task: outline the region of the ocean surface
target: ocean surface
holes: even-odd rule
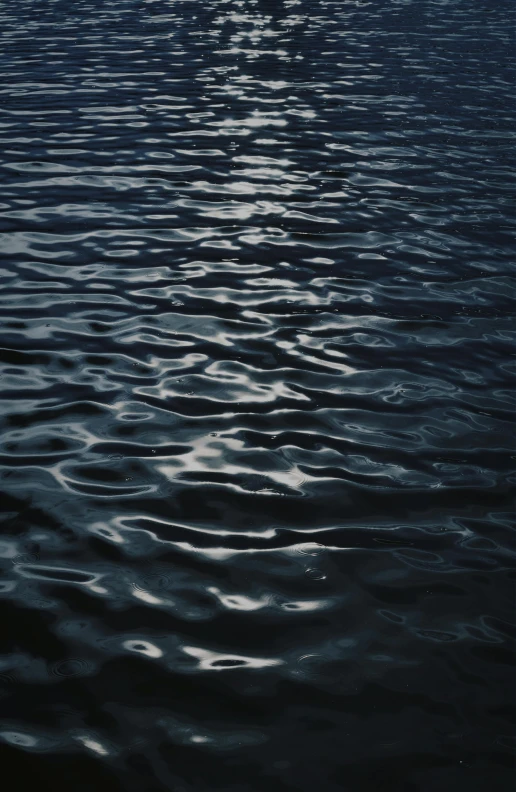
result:
[[[5,789],[65,792],[485,792],[512,790],[516,741],[514,485],[516,481],[514,276],[515,6],[501,0],[5,0],[0,3],[1,486],[0,579],[0,759]]]

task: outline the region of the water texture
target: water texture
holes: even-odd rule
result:
[[[9,789],[135,792],[326,792],[500,790],[512,788],[514,761],[514,481],[514,168],[514,6],[488,0],[19,0],[0,3],[1,435],[2,516],[0,589],[3,639],[0,657],[0,758]]]

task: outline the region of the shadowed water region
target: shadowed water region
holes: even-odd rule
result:
[[[478,0],[21,0],[0,2],[1,470],[0,592],[3,638],[0,656],[0,758],[9,789],[133,792],[440,792],[509,790],[514,776],[514,481],[514,180],[514,9],[510,3]]]

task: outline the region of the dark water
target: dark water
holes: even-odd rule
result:
[[[511,208],[514,131],[514,7],[485,0],[337,0],[152,0],[19,0],[0,3],[2,295],[2,534],[0,546],[3,640],[0,658],[1,766],[6,788],[128,792],[323,792],[504,790],[512,788],[514,748],[514,461],[514,214]]]

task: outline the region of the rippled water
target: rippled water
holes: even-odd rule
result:
[[[0,660],[0,730],[3,772],[38,789],[127,792],[335,792],[509,789],[513,771],[514,516],[511,489],[515,482],[513,245],[514,11],[508,3],[457,0],[205,0],[19,0],[0,3],[1,278],[2,480],[1,592],[4,640]]]

